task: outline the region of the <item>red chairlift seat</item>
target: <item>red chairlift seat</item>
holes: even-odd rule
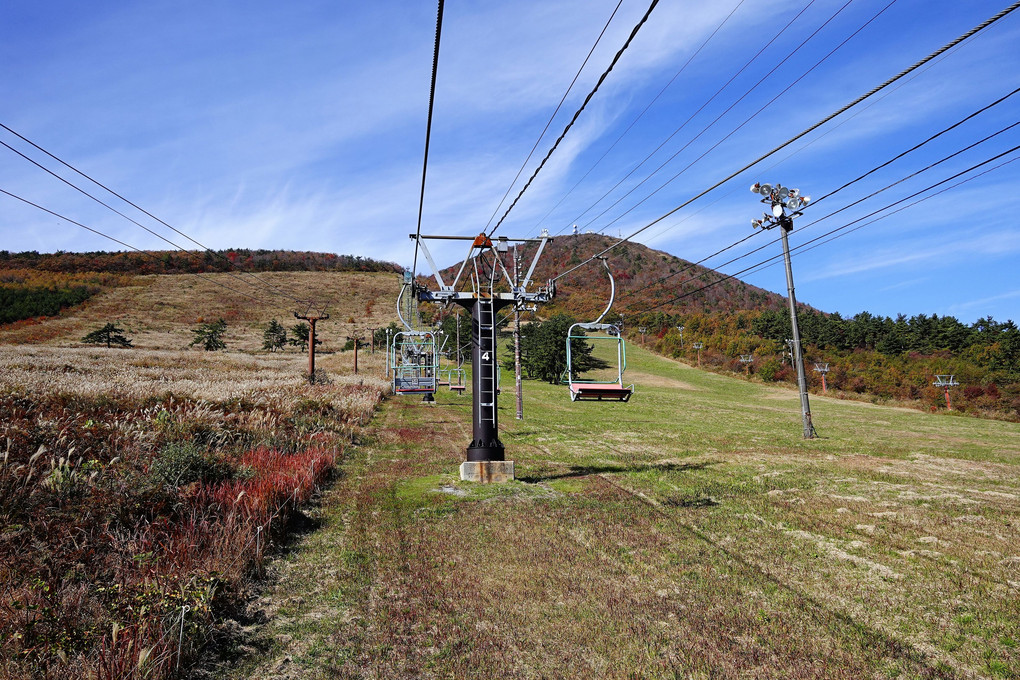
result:
[[[602,400],[627,402],[633,393],[633,384],[626,387],[620,384],[570,382],[569,386],[572,401],[604,401]]]

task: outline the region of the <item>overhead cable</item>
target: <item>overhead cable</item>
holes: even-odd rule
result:
[[[140,249],[105,233],[69,218],[45,207],[6,190],[0,188],[1,193],[67,222],[114,242],[129,249],[148,256],[158,262],[161,258],[154,253]],[[197,277],[255,301],[268,307],[272,307],[280,311],[287,312],[270,301],[233,288],[199,273],[192,273]]]
[[[924,146],[984,112],[1000,104],[1019,92],[1019,87],[1008,94],[977,110],[886,161],[810,203],[808,210],[812,210],[820,201],[848,188],[872,174]],[[1016,122],[1005,127],[897,181],[842,208],[802,227],[804,229],[862,202],[886,190],[936,166],[956,156],[1017,126],[1020,122]],[[676,272],[671,273],[623,295],[622,299],[628,297],[683,273],[695,265],[700,264],[711,258],[744,242],[758,233],[765,233],[755,231],[750,235],[694,263],[688,265]],[[756,250],[749,252],[737,259],[753,254]],[[719,266],[724,266],[736,260],[732,260]]]
[[[756,165],[801,138],[894,83],[938,56],[1016,10],[1020,5],[1019,0],[992,17],[986,20],[894,76],[860,96],[756,159],[637,230],[628,236],[592,256],[587,260],[556,276],[551,280],[556,281],[631,239]]]
[[[749,123],[828,59],[890,7],[896,0],[892,0],[876,13],[866,22],[832,49],[797,78],[792,81],[738,125],[663,183],[639,201],[607,223],[600,231],[614,224],[666,187]],[[604,215],[663,168],[718,121],[772,73],[777,66],[739,99],[722,113],[686,144],[678,150],[647,177],[588,222],[588,225]],[[796,52],[822,28],[820,27],[793,52]],[[853,1],[849,0],[839,11],[840,11]],[[829,20],[836,16],[837,12]]]
[[[695,58],[730,19],[744,2],[746,0],[740,0],[723,20],[691,55],[683,65],[649,102],[645,107],[629,124],[606,150],[581,177],[538,222],[535,227],[536,230],[552,213],[590,174],[607,156],[630,131],[645,114],[686,69]],[[644,160],[635,167],[627,176],[635,171],[649,158],[655,153],[679,131],[679,129],[664,141]],[[566,225],[558,230],[554,235],[561,233],[568,227]],[[810,0],[808,7],[816,1]],[[731,80],[739,75],[739,71]],[[772,39],[774,42],[778,35]],[[786,30],[785,27],[781,33]],[[573,223],[576,219],[571,221]]]
[[[791,51],[742,95],[691,139],[622,196],[583,226],[587,227],[610,210],[654,176],[681,153],[752,92],[802,48],[819,32],[839,15],[852,0],[847,0],[846,4],[839,8],[820,26]],[[647,156],[631,171],[572,221],[576,221],[615,190],[638,169],[642,166],[670,140],[679,133],[702,111],[712,102],[742,73],[760,57],[762,53],[786,32],[814,2],[813,0],[799,12],[725,83],[664,140],[660,145]],[[604,232],[612,223],[599,228],[599,233]],[[654,192],[633,207],[636,207],[652,196]]]
[[[939,190],[939,191],[902,206],[884,215],[879,216],[872,220],[864,222],[853,228],[842,232],[849,225],[845,225],[813,239],[791,249],[791,256],[807,252],[839,238],[843,237],[864,227],[891,216],[929,199],[944,193],[992,172],[1006,165],[1020,161],[1020,156],[1003,162],[971,177]],[[767,265],[763,263],[757,268],[752,270],[748,274],[753,274],[768,268],[775,264],[774,257]]]
[[[623,46],[619,49],[608,67],[603,73],[580,107],[574,114],[572,118],[540,163],[517,196],[497,223],[488,234],[490,238],[501,225],[531,184],[588,104],[629,46],[641,28],[646,22],[659,0],[652,0],[644,15],[634,27]]]
[[[195,239],[171,225],[86,173],[1,122],[0,127],[12,134],[70,170],[111,194],[211,254],[227,262],[230,266],[251,277],[262,287],[272,289],[279,295],[301,303],[305,302],[295,298],[273,285],[256,276],[228,258],[204,245]],[[183,251],[184,248],[166,239],[82,189],[65,178],[55,173],[31,158],[0,140],[2,145],[93,200],[164,241]],[[246,284],[255,287],[251,283],[231,274]]]
[[[497,206],[487,222],[483,231],[488,228],[495,216],[526,167],[538,145],[544,137],[563,104],[595,50],[622,4],[623,0],[619,0],[617,4],[596,40],[560,100],[532,148]]]
[[[168,244],[181,251],[187,251],[184,247],[165,237],[122,212],[85,190],[49,169],[15,148],[0,140],[0,144],[46,172],[57,179],[121,217]],[[277,294],[300,304],[304,304],[308,301],[298,299],[267,283],[255,277],[261,286],[274,289]],[[252,283],[227,270],[226,274],[249,286],[255,287]]]
[[[801,245],[803,247],[846,229],[851,226],[908,201],[935,188],[960,177],[965,174],[1001,158],[1020,149],[1020,144],[970,167],[949,177],[918,191],[848,223],[827,232]],[[760,267],[784,256],[780,253],[732,274],[722,276],[719,280],[652,306],[637,313],[645,313],[691,296],[711,287]],[[1004,165],[1018,159],[1013,159],[1000,165]],[[930,198],[942,191],[925,198]]]
[[[438,5],[433,59],[426,133],[418,216],[412,273],[416,274],[416,265],[419,247],[417,237],[420,236],[422,220],[431,130],[434,109],[435,89],[437,77],[439,52],[444,5],[444,0],[438,0]]]

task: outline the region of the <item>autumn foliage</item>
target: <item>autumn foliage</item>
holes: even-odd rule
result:
[[[144,399],[110,395],[74,396],[62,392],[36,396],[8,392],[0,396],[5,447],[0,463],[0,650],[5,678],[168,678],[187,667],[215,631],[214,621],[240,606],[245,580],[257,570],[298,510],[327,479],[358,426],[366,422],[380,396],[377,388],[351,384],[328,392],[307,386],[289,399],[233,399],[211,402],[169,395]]]

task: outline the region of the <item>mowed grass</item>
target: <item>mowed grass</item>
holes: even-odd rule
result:
[[[507,457],[516,461],[517,482],[487,486],[461,482],[456,473],[471,435],[470,398],[442,392],[433,408],[414,398],[391,398],[318,511],[321,527],[276,566],[277,581],[262,603],[270,622],[247,642],[251,656],[234,677],[690,677],[935,678],[1020,676],[1020,521],[1020,425],[811,397],[818,439],[804,441],[797,392],[708,373],[632,348],[627,378],[638,386],[631,403],[571,403],[564,387],[525,381],[525,420],[515,421],[512,382],[505,379],[499,414]]]

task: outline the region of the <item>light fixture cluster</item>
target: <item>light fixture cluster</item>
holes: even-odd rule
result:
[[[785,210],[796,211],[810,203],[810,197],[801,195],[799,189],[783,187],[780,183],[775,185],[756,183],[750,187],[751,192],[762,196],[761,202],[771,204],[771,216],[766,212],[761,219],[752,219],[752,228],[769,228],[786,215]]]

